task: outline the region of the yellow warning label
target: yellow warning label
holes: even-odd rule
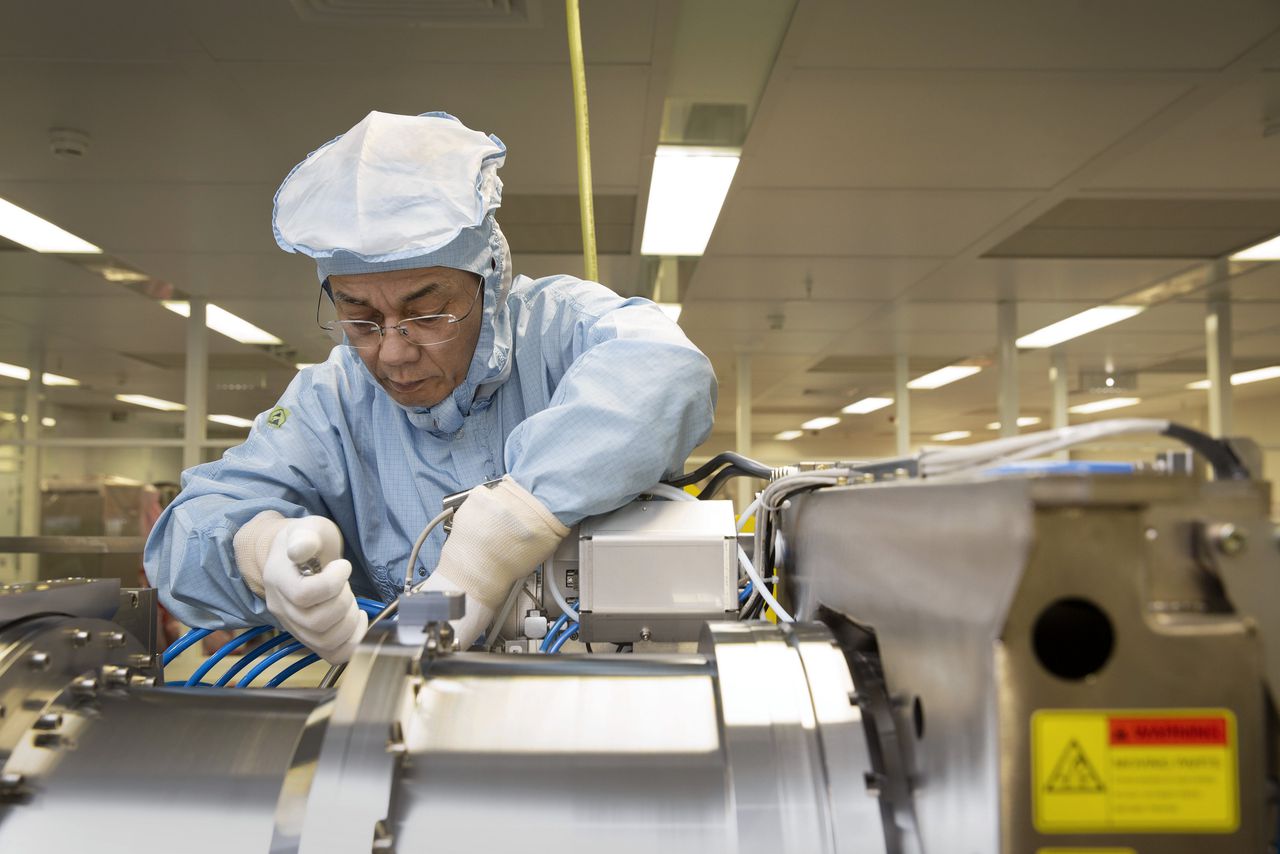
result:
[[[1227,709],[1147,710],[1039,710],[1031,716],[1033,807],[1034,826],[1042,833],[1196,831],[1230,833],[1238,827],[1237,750],[1235,715]],[[1098,854],[1122,849],[1042,849],[1040,850]]]

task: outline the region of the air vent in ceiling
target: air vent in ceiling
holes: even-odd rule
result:
[[[992,249],[985,257],[1002,258],[1214,258],[1224,256],[1280,233],[1280,201],[1263,199],[1126,199],[1067,199]]]
[[[539,0],[292,0],[293,9],[301,19],[309,23],[381,26],[411,26],[429,28],[483,27],[488,28],[527,28],[540,22]]]

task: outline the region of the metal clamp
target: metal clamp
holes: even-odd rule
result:
[[[427,656],[451,652],[456,644],[451,622],[462,618],[466,613],[465,593],[454,591],[423,591],[403,594],[398,603],[397,640],[401,645],[422,645]]]

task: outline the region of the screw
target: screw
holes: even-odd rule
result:
[[[147,654],[131,654],[128,658],[128,662],[130,666],[140,668],[151,668],[154,664],[151,656]]]
[[[1247,535],[1231,523],[1224,523],[1211,528],[1213,540],[1219,551],[1226,556],[1233,557],[1243,553],[1247,545]]]
[[[32,725],[34,729],[42,731],[52,731],[60,728],[63,721],[62,715],[54,713],[47,713],[41,715]]]
[[[126,639],[125,633],[121,631],[110,631],[102,634],[102,638],[105,644],[109,647],[120,647],[125,645]]]
[[[50,659],[49,654],[41,651],[36,651],[29,654],[27,660],[31,669],[40,670],[47,670],[50,664]]]
[[[104,665],[101,669],[101,681],[106,688],[127,688],[129,684],[130,668],[112,665]]]
[[[62,745],[62,736],[57,733],[50,733],[46,732],[36,734],[33,739],[33,743],[36,747],[53,749]]]
[[[81,699],[88,699],[94,697],[97,693],[99,687],[99,683],[97,678],[93,676],[86,676],[75,679],[71,684],[71,691],[74,696]]]
[[[26,794],[25,778],[22,774],[14,772],[10,772],[0,775],[0,798],[7,799],[15,798]]]
[[[651,628],[646,626],[640,629],[639,638],[642,641],[647,641],[651,640],[652,636]]]
[[[90,640],[90,633],[83,629],[76,629],[71,631],[70,635],[71,641],[73,645],[79,647],[87,645]]]

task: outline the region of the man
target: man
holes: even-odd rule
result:
[[[273,227],[280,247],[314,258],[322,285],[319,320],[340,342],[326,362],[300,372],[272,411],[259,416],[245,444],[183,474],[183,490],[157,523],[145,549],[146,569],[167,608],[189,625],[220,628],[274,622],[332,663],[348,659],[367,627],[354,595],[389,601],[403,590],[411,544],[448,494],[501,478],[496,486],[475,491],[457,513],[446,545],[442,530],[433,531],[411,573],[415,582],[430,576],[427,588],[466,592],[467,616],[455,627],[465,647],[483,631],[513,584],[547,558],[575,522],[620,506],[680,465],[711,428],[716,387],[710,363],[653,303],[622,298],[599,285],[563,275],[536,280],[511,275],[509,250],[493,215],[500,202],[504,144],[441,113],[401,116],[375,112],[295,166],[276,194]]]

